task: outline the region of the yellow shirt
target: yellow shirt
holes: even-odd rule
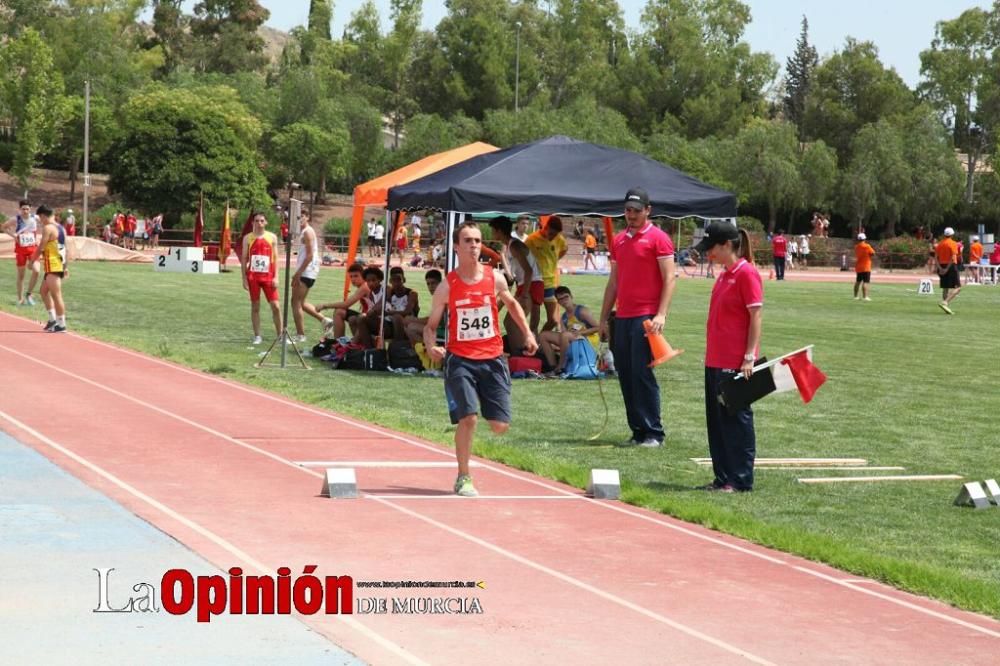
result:
[[[64,256],[65,248],[65,239],[64,232],[61,226],[57,226],[58,231],[56,237],[46,242],[42,249],[42,256],[44,264],[44,272],[47,274],[64,272],[65,268],[65,260]]]
[[[558,263],[559,257],[566,252],[566,241],[562,234],[557,235],[552,242],[543,236],[541,231],[536,231],[528,236],[525,243],[536,260],[546,289],[550,289],[558,286]]]

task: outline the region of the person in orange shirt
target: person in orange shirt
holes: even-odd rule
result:
[[[951,303],[961,290],[960,278],[958,269],[958,265],[960,257],[957,243],[953,240],[954,230],[951,226],[944,229],[944,236],[935,247],[935,256],[940,286],[942,290],[942,300],[939,304],[940,308],[949,315],[954,314],[950,307]]]
[[[970,281],[975,284],[980,284],[982,281],[982,271],[980,267],[982,258],[985,250],[980,242],[979,236],[973,234],[970,238],[969,261],[967,265],[970,275],[966,283]]]
[[[859,300],[859,287],[865,301],[871,301],[869,294],[869,290],[871,278],[872,262],[872,257],[876,254],[871,245],[867,243],[865,234],[860,232],[857,236],[857,243],[855,247],[856,263],[855,262],[856,280],[854,287],[854,299]]]
[[[597,269],[596,258],[597,240],[591,230],[587,228],[585,235],[584,243],[585,247],[585,252],[584,269],[587,270],[589,268],[596,271]]]

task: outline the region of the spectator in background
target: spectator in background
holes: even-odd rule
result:
[[[375,238],[376,218],[370,218],[367,224],[367,252],[369,257],[373,257],[376,256],[376,240]]]
[[[559,375],[565,370],[568,347],[577,339],[584,338],[591,344],[596,354],[599,350],[599,324],[589,309],[574,302],[572,294],[568,287],[562,286],[556,288],[556,299],[564,310],[559,331],[542,331],[539,341],[539,346],[545,356],[548,366],[554,368],[551,375]],[[556,351],[559,352],[558,363],[556,359]]]
[[[543,329],[550,330],[557,328],[557,303],[555,299],[555,289],[558,284],[559,260],[567,253],[567,243],[562,233],[563,227],[561,219],[557,216],[551,216],[543,229],[530,234],[525,243],[534,257],[540,272],[543,283],[543,296],[547,319]],[[532,332],[536,331],[540,316],[540,309],[533,305],[530,325]]]
[[[375,257],[383,257],[383,248],[385,237],[385,225],[380,221],[376,221],[374,232],[375,236]]]
[[[991,255],[990,253],[989,261],[990,265],[1000,265],[1000,242],[995,243]]]
[[[943,238],[939,241],[935,249],[937,269],[943,299],[938,306],[945,312],[950,315],[954,314],[950,307],[951,303],[961,290],[959,267],[959,251],[957,243],[953,240],[954,232],[953,227],[945,227]]]
[[[588,228],[585,233],[584,244],[585,253],[584,262],[584,270],[590,269],[596,271],[597,269],[596,258],[597,238]]]
[[[808,266],[808,257],[810,253],[810,249],[809,238],[805,235],[800,235],[798,246],[798,261],[800,269],[805,270]]]
[[[784,280],[788,242],[783,233],[783,229],[779,229],[771,240],[774,266],[776,280],[780,281]]]
[[[129,211],[125,220],[125,246],[127,249],[134,250],[136,249],[135,236],[137,225],[137,219],[133,213]]]
[[[789,239],[788,249],[786,257],[787,261],[787,268],[793,270],[794,270],[796,261],[799,255],[799,246],[795,236],[790,236]]]
[[[529,234],[529,227],[531,220],[529,216],[523,215],[518,217],[511,235],[514,238],[522,242],[526,240]]]
[[[71,208],[66,211],[66,216],[63,225],[67,236],[76,236],[76,219]]]
[[[153,224],[151,237],[153,249],[159,249],[159,241],[163,231],[163,214],[159,213],[153,218],[152,223]]]
[[[859,287],[862,293],[864,301],[871,301],[869,293],[872,265],[872,259],[875,255],[875,251],[866,241],[866,234],[860,232],[857,236],[857,242],[855,248],[855,264],[856,280],[853,291],[855,300],[859,300]]]
[[[979,236],[975,235],[970,237],[969,259],[968,268],[970,272],[969,280],[974,284],[980,284],[982,281],[982,271],[980,267],[984,251],[983,245],[980,242]]]

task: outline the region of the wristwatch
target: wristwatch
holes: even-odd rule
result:
[[[744,360],[745,361],[752,362],[756,360],[756,358],[754,354],[745,354],[743,358]]]

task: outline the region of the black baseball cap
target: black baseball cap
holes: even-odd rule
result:
[[[723,243],[727,241],[736,241],[739,237],[739,233],[737,227],[733,223],[723,220],[716,220],[709,223],[705,228],[704,235],[695,248],[700,254],[715,246]]]
[[[632,188],[626,193],[625,202],[625,208],[644,209],[649,206],[649,197],[647,192],[641,188]]]

